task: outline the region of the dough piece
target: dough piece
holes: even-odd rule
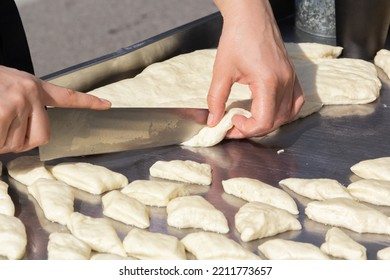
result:
[[[171,180],[202,185],[210,185],[212,181],[212,172],[210,164],[200,163],[189,160],[173,160],[171,161],[158,161],[153,164],[150,168],[150,175],[154,177]]]
[[[199,260],[257,260],[261,259],[259,256],[242,247],[239,243],[221,234],[210,232],[194,232],[196,233],[191,233],[185,236],[181,241],[184,245],[187,251],[191,253]]]
[[[67,221],[74,210],[73,203],[74,205],[74,193],[72,188],[63,182],[52,179],[48,179],[40,178],[32,184],[27,187],[29,192],[36,200],[43,211],[45,217],[52,222],[56,222],[63,225],[67,225]]]
[[[184,246],[177,237],[165,234],[152,232],[147,231],[134,228],[127,234],[123,241],[124,247],[126,251],[129,255],[138,259],[147,260],[186,260],[186,255]]]
[[[248,242],[257,239],[276,235],[277,234],[292,230],[299,230],[303,228],[297,218],[287,211],[259,202],[249,202],[240,208],[235,217],[235,224],[236,228],[241,235],[241,241]]]
[[[343,49],[342,47],[337,46],[333,46],[325,44],[315,43],[304,42],[302,43],[284,43],[287,50],[288,54],[290,58],[299,59],[304,59],[308,60],[322,58],[335,58],[339,57]]]
[[[232,118],[235,115],[242,115],[250,119],[251,115],[249,111],[239,108],[233,108],[228,111],[220,122],[216,126],[212,127],[206,127],[202,128],[200,132],[196,135],[187,141],[181,144],[185,146],[198,147],[210,147],[215,145],[222,141],[225,137],[227,132],[233,127]]]
[[[315,201],[308,203],[304,213],[312,220],[328,225],[343,227],[359,233],[367,233],[390,234],[390,218],[376,210],[353,200],[342,198],[336,198],[322,201]]]
[[[170,201],[167,206],[167,211],[168,215],[167,220],[168,225],[178,228],[199,228],[208,231],[212,231],[220,233],[225,233],[229,232],[229,228],[227,220],[223,213],[217,209],[209,202],[201,196],[194,195],[192,196],[185,196],[176,198]]]
[[[8,174],[14,179],[19,182],[25,185],[29,185],[33,183],[38,179],[41,178],[51,179],[55,179],[51,173],[45,168],[44,162],[40,161],[39,156],[20,156],[8,162],[7,165]]]
[[[318,247],[312,244],[303,242],[299,242],[290,240],[276,239],[266,241],[266,242],[258,246],[258,250],[269,260],[327,260],[330,258],[322,252]]]
[[[360,244],[355,241],[340,229],[335,227],[333,227],[327,231],[325,239],[326,242],[321,245],[320,249],[325,253],[334,257],[343,259],[352,260],[366,260],[367,258],[366,252],[366,248]]]
[[[323,200],[333,198],[341,197],[350,199],[354,198],[348,193],[347,189],[336,180],[332,179],[321,178],[315,179],[291,178],[280,180],[279,184],[283,187],[287,188],[302,196],[315,200]]]
[[[66,183],[71,186],[93,194],[101,194],[108,191],[122,188],[128,184],[128,179],[122,174],[112,171],[105,167],[88,163],[80,162],[72,162],[68,163],[60,163],[51,168],[51,171],[57,179]]]
[[[102,197],[103,209],[103,214],[106,216],[129,225],[133,225],[140,228],[147,228],[150,226],[149,211],[147,207],[142,203],[137,200],[126,195],[118,190],[114,190],[107,193]]]
[[[388,77],[389,79],[390,77],[390,51],[385,49],[383,49],[378,51],[374,59],[374,63],[384,71]]]
[[[136,260],[136,258],[130,257],[125,257],[113,254],[103,253],[94,253],[90,258],[90,260]]]
[[[2,214],[10,216],[14,216],[15,212],[15,207],[11,198],[8,193],[8,184],[0,180],[0,214]]]
[[[19,218],[2,214],[0,214],[0,256],[4,256],[10,260],[15,260],[20,259],[24,256],[26,248],[27,243],[27,239],[26,230],[24,225]]]
[[[136,199],[144,204],[151,206],[166,207],[170,200],[177,197],[189,195],[189,191],[185,187],[183,184],[161,181],[141,180],[137,180],[132,182],[121,190],[121,192],[132,198]]]
[[[390,206],[390,181],[377,180],[369,179],[363,179],[352,183],[346,188],[352,196],[358,200],[363,202],[367,202],[376,205],[386,206]]]
[[[283,209],[295,215],[299,213],[297,206],[295,202],[285,191],[262,182],[260,180],[242,177],[238,177],[222,181],[223,188],[226,193],[234,195],[243,199],[250,202],[256,201],[268,204],[278,208]]]
[[[387,247],[382,249],[377,252],[377,258],[380,260],[390,260],[390,247]]]
[[[381,180],[390,181],[390,157],[383,157],[379,158],[371,159],[361,161],[357,163],[351,167],[351,171],[358,176],[364,179],[368,179]]]
[[[122,256],[127,256],[121,241],[112,225],[106,219],[102,218],[93,218],[82,214],[75,211],[70,217],[67,227],[71,232],[74,236],[88,244],[92,249],[98,252],[116,254]]]
[[[48,255],[48,260],[86,260],[90,258],[91,250],[90,246],[76,237],[69,233],[64,233],[56,232],[50,234],[48,243],[47,247]]]

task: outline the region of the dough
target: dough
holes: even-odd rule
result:
[[[377,258],[380,260],[390,260],[390,247],[387,247],[382,249],[377,252]]]
[[[335,198],[322,201],[315,201],[308,203],[305,212],[308,217],[313,220],[324,224],[346,228],[359,233],[367,233],[390,234],[390,219],[382,213],[374,209],[353,200],[342,198]]]
[[[113,254],[105,253],[94,253],[90,258],[90,260],[136,260],[136,258],[130,257],[125,257]]]
[[[196,233],[191,233],[185,236],[181,241],[184,245],[187,251],[191,253],[199,260],[257,260],[262,259],[255,254],[244,248],[238,243],[231,239],[221,234],[210,232],[194,232]]]
[[[47,247],[48,255],[48,260],[86,260],[90,258],[91,250],[90,246],[85,243],[69,233],[64,233],[56,232],[50,234],[48,243]]]
[[[304,42],[302,43],[285,43],[286,49],[290,58],[299,59],[304,59],[308,60],[322,58],[335,58],[339,57],[343,49],[342,47],[337,46],[333,46],[325,44],[315,43]]]
[[[181,196],[189,195],[188,191],[183,184],[163,181],[145,180],[135,180],[120,191],[128,196],[138,200],[144,204],[151,206],[166,207],[169,201],[174,198]]]
[[[367,202],[375,205],[390,206],[390,181],[377,180],[369,179],[364,179],[356,181],[350,184],[347,188],[350,194],[358,200],[363,202]]]
[[[334,257],[343,259],[352,260],[366,260],[367,258],[366,252],[366,248],[360,244],[355,241],[340,229],[335,227],[333,227],[327,231],[325,239],[325,243],[322,244],[320,248],[323,252]]]
[[[247,242],[257,239],[276,235],[277,234],[292,230],[299,230],[303,228],[297,218],[290,213],[284,210],[259,202],[249,202],[240,208],[235,217],[235,226],[239,233],[242,241]]]
[[[67,227],[71,232],[74,236],[88,244],[92,249],[98,252],[116,254],[122,256],[127,256],[122,243],[113,227],[106,219],[102,218],[93,218],[82,214],[75,211],[70,217]]]
[[[268,204],[278,208],[283,209],[295,215],[299,213],[297,206],[295,202],[285,191],[262,182],[260,180],[242,177],[237,177],[222,181],[223,188],[226,193],[234,195],[243,199],[250,202],[256,201]]]
[[[382,158],[377,158],[360,161],[351,167],[351,171],[358,176],[365,179],[369,179],[382,180],[390,181],[390,157],[380,157]]]
[[[272,260],[326,260],[330,258],[322,252],[318,247],[312,244],[303,242],[299,242],[290,240],[277,239],[273,239],[265,242],[258,247],[258,249],[267,259]]]
[[[298,194],[311,199],[316,200],[323,200],[333,198],[342,197],[350,199],[353,199],[344,186],[340,184],[337,180],[331,179],[322,178],[314,179],[292,178],[282,179],[279,183],[281,187],[285,187],[293,191]]]
[[[61,163],[54,166],[51,169],[52,174],[59,180],[64,182],[71,186],[93,194],[100,194],[112,190],[122,188],[128,184],[128,179],[123,175],[108,169],[105,167],[88,163],[80,162],[71,162],[69,163]]]
[[[390,51],[385,49],[383,49],[378,51],[374,59],[374,63],[383,70],[386,74],[389,79],[390,77]]]
[[[167,221],[168,225],[178,228],[198,228],[207,231],[212,231],[220,233],[225,233],[229,232],[229,228],[227,220],[223,213],[217,209],[209,202],[201,196],[195,195],[191,196],[185,196],[176,198],[170,201],[167,206],[167,215],[168,213]]]
[[[52,179],[46,179],[42,178],[37,180],[32,184],[27,187],[29,192],[35,199],[38,203],[47,219],[53,222],[56,222],[63,225],[67,225],[67,221],[74,210],[73,203],[74,205],[74,196],[73,189],[69,186],[63,182]]]
[[[26,248],[27,243],[27,239],[26,230],[24,225],[19,218],[2,214],[0,214],[0,256],[4,256],[10,260],[15,260],[20,259],[24,256]]]
[[[203,185],[210,185],[212,181],[212,172],[210,164],[200,163],[189,160],[173,160],[171,161],[158,161],[153,164],[150,168],[150,175],[154,177],[188,183]]]
[[[129,225],[133,225],[140,228],[147,228],[150,226],[149,211],[145,205],[134,198],[128,196],[118,190],[114,190],[107,193],[102,197],[103,209],[103,213],[104,215],[113,219]]]
[[[186,260],[186,255],[184,246],[177,237],[160,233],[150,232],[134,228],[126,236],[123,241],[124,247],[127,253],[131,256],[139,259],[146,260]]]
[[[8,193],[8,184],[0,180],[0,214],[2,214],[10,216],[14,216],[15,212],[15,207],[11,198]]]
[[[53,175],[47,170],[43,162],[41,162],[38,156],[20,156],[8,162],[7,165],[8,174],[14,179],[19,182],[25,185],[29,185],[35,182],[38,178],[54,179]]]

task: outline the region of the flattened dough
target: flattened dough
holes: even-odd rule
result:
[[[390,260],[390,247],[387,247],[382,249],[377,252],[377,258],[380,260]]]
[[[386,74],[389,79],[390,77],[390,51],[385,49],[383,49],[378,51],[374,59],[374,63],[383,70]]]
[[[330,258],[325,254],[316,246],[312,244],[303,242],[299,242],[290,240],[277,239],[273,239],[265,242],[258,247],[258,249],[267,259],[272,260],[327,260]]]
[[[168,213],[167,221],[168,225],[178,228],[198,228],[207,231],[212,231],[220,233],[227,233],[229,230],[227,219],[221,211],[217,209],[209,202],[201,196],[194,195],[192,196],[185,196],[176,198],[170,201],[167,206],[167,215]]]
[[[48,260],[87,260],[90,258],[91,250],[90,246],[85,243],[71,234],[67,233],[54,232],[49,235],[49,239],[47,247],[48,255]]]
[[[326,254],[339,258],[349,260],[366,260],[367,258],[366,252],[366,248],[360,244],[355,241],[344,232],[340,229],[336,227],[332,227],[334,228],[329,229],[326,234],[325,241],[319,248]]]
[[[42,178],[51,179],[55,179],[51,173],[46,169],[44,162],[40,161],[39,156],[20,156],[8,162],[7,165],[8,174],[14,179],[19,182],[25,185],[29,185],[35,182],[37,179]]]
[[[11,198],[8,193],[8,184],[0,180],[0,214],[2,214],[10,216],[14,216],[15,212],[15,207]]]
[[[299,59],[304,59],[308,60],[322,58],[335,58],[339,57],[343,49],[342,47],[329,45],[325,44],[305,42],[301,43],[285,43],[286,49],[290,58]]]
[[[360,201],[370,203],[376,205],[386,206],[390,206],[390,181],[377,180],[369,179],[364,179],[351,183],[347,188],[347,189],[353,197]]]
[[[247,242],[257,239],[276,235],[277,234],[292,230],[300,230],[302,227],[297,218],[287,211],[277,208],[267,204],[254,201],[256,202],[250,202],[241,207],[235,216],[235,226],[239,233],[242,241]]]
[[[40,178],[32,184],[27,187],[29,192],[35,199],[38,203],[47,219],[53,222],[56,222],[63,225],[67,225],[67,221],[74,210],[74,193],[72,188],[68,185],[63,182],[57,180]]]
[[[177,197],[182,196],[189,195],[189,191],[188,191],[183,184],[179,183],[160,181],[146,180],[135,180],[120,191],[128,196],[138,200],[144,204],[149,206],[166,207],[170,200]]]
[[[237,177],[222,181],[223,188],[226,193],[234,195],[243,199],[250,202],[257,201],[271,205],[278,208],[283,209],[295,215],[299,213],[297,206],[294,200],[284,191],[276,187],[267,184],[259,180],[250,178],[242,177]]]
[[[315,201],[308,203],[304,213],[312,220],[328,225],[343,227],[359,233],[367,233],[390,234],[390,219],[382,213],[361,203],[349,199],[341,198],[335,198],[322,201]]]
[[[24,256],[26,248],[27,243],[27,239],[26,230],[24,225],[19,218],[2,214],[0,214],[0,256],[4,256],[10,260],[15,260],[20,259]]]
[[[176,181],[196,184],[203,185],[210,185],[212,181],[212,170],[210,164],[200,163],[189,160],[172,160],[170,161],[158,161],[153,164],[149,169],[150,175],[154,177]]]
[[[242,247],[239,243],[221,234],[216,233],[212,232],[194,232],[196,233],[191,233],[185,236],[181,241],[184,245],[187,251],[191,253],[199,260],[256,260],[261,259],[259,256]]]
[[[332,179],[322,178],[315,179],[293,178],[288,178],[280,181],[279,183],[280,185],[289,189],[302,196],[315,200],[323,200],[333,198],[341,197],[350,199],[354,198],[348,193],[347,189],[336,180]]]
[[[70,217],[67,227],[71,232],[74,236],[88,244],[93,250],[104,253],[109,253],[116,254],[122,256],[127,256],[122,243],[113,227],[106,219],[102,218],[93,218],[82,214],[75,211]]]
[[[150,225],[149,211],[147,207],[142,203],[136,199],[128,196],[118,190],[114,190],[107,193],[102,196],[103,210],[103,214],[106,216],[129,225],[133,225],[140,228],[148,228]]]
[[[379,157],[381,158],[376,158],[372,159],[364,160],[357,163],[351,167],[351,171],[358,176],[364,179],[370,179],[390,181],[390,157]]]
[[[126,236],[123,241],[124,247],[129,256],[144,260],[186,260],[186,255],[184,246],[177,237],[165,234],[153,232],[138,229],[134,228]]]
[[[64,182],[71,186],[93,194],[101,194],[108,191],[122,188],[128,184],[128,179],[123,175],[113,171],[105,167],[83,162],[71,162],[67,163],[61,163],[54,166],[51,169],[52,174],[59,180]]]

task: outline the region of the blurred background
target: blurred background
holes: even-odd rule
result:
[[[29,45],[36,75],[40,77],[89,60],[114,52],[120,48],[129,46],[148,38],[218,11],[212,0],[15,0],[23,22]]]

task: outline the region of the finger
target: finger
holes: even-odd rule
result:
[[[23,150],[24,151],[30,150],[34,148],[48,143],[50,139],[49,120],[47,112],[44,108],[39,108],[34,110],[28,120],[28,124],[26,130],[26,135]]]
[[[8,113],[6,111],[7,108],[1,108],[0,121],[1,124],[0,129],[0,149],[5,145],[7,138],[8,132],[14,118],[9,116],[13,116]]]
[[[7,139],[4,146],[4,151],[16,153],[21,152],[23,149],[26,136],[27,124],[27,116],[20,116],[16,118],[15,118],[11,124],[9,128]]]

